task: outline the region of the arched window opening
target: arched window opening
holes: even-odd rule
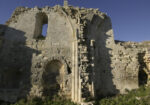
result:
[[[45,39],[46,35],[47,37],[48,22],[48,15],[47,17],[46,13],[38,13],[36,16],[36,22],[34,34],[34,38],[39,39]]]

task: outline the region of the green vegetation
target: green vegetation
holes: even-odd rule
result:
[[[27,101],[23,99],[14,104],[10,104],[13,105],[78,105],[74,103],[69,100],[65,100],[59,97],[57,97],[53,99],[48,98],[44,99],[38,98],[34,98],[30,100]]]
[[[127,93],[129,94],[124,95],[120,95],[110,98],[106,98],[99,100],[101,101],[97,101],[96,100],[95,105],[150,105],[150,87],[145,87],[144,86],[140,87],[138,90],[134,90]]]
[[[143,86],[139,88],[140,89],[129,91],[131,92],[127,92],[129,93],[125,95],[117,95],[119,96],[105,98],[95,101],[94,105],[150,105],[150,87],[145,87]],[[17,102],[18,103],[12,104],[2,104],[5,105],[78,105],[74,103],[69,100],[66,100],[60,97],[54,97],[53,99],[49,98],[48,97],[43,99],[36,97],[29,100],[23,99],[22,99]]]

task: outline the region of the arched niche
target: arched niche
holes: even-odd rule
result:
[[[61,95],[59,96],[66,95],[65,92],[66,94],[66,88],[70,88],[66,85],[68,85],[68,82],[71,80],[68,80],[67,76],[70,75],[71,72],[69,67],[65,64],[59,60],[52,60],[46,64],[45,69],[42,76],[43,83],[42,81],[43,89],[43,96],[47,96],[52,97],[55,95]],[[71,91],[71,86],[70,89]]]

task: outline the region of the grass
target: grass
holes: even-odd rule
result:
[[[1,100],[0,105],[78,105],[74,103],[69,100],[67,100],[57,96],[56,96],[54,97],[52,98],[54,99],[47,97],[48,98],[43,98],[43,99],[38,97],[34,97],[34,98],[28,100],[26,99],[21,99],[17,102],[13,104],[7,103],[2,101]]]
[[[105,98],[98,100],[95,101],[94,105],[150,105],[150,87],[145,87],[143,86],[139,88],[140,89],[129,91],[131,92],[127,92],[129,93],[125,95],[120,95],[113,97]],[[66,100],[60,97],[57,97],[57,96],[52,99],[47,97],[47,98],[42,99],[37,97],[35,97],[29,100],[23,99],[20,100],[14,104],[2,104],[5,105],[78,105],[74,103],[69,100]]]
[[[129,94],[124,95],[120,95],[110,98],[106,98],[99,100],[98,99],[95,103],[95,105],[150,105],[150,87],[145,87],[144,86],[140,87],[138,90],[134,90],[127,93]]]
[[[65,100],[59,97],[55,97],[54,99],[50,99],[50,98],[43,99],[36,97],[32,99],[27,101],[23,99],[14,104],[10,104],[13,105],[78,105],[74,103],[69,100]]]

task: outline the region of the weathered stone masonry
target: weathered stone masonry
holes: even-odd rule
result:
[[[150,44],[149,42],[138,43],[115,41],[114,38],[110,18],[105,14],[95,9],[88,9],[68,6],[62,7],[58,5],[54,7],[37,8],[39,7],[29,8],[20,7],[15,10],[11,18],[6,23],[6,25],[0,25],[0,95],[1,100],[13,102],[20,98],[38,96],[38,97],[58,95],[71,99],[76,102],[83,102],[83,101],[94,97],[111,95],[121,93],[125,93],[125,90],[129,90],[137,88],[142,84],[146,84],[148,81],[147,76],[148,66],[146,66],[147,62],[145,53]],[[44,24],[48,24],[47,33],[46,37],[42,36],[42,28]]]

